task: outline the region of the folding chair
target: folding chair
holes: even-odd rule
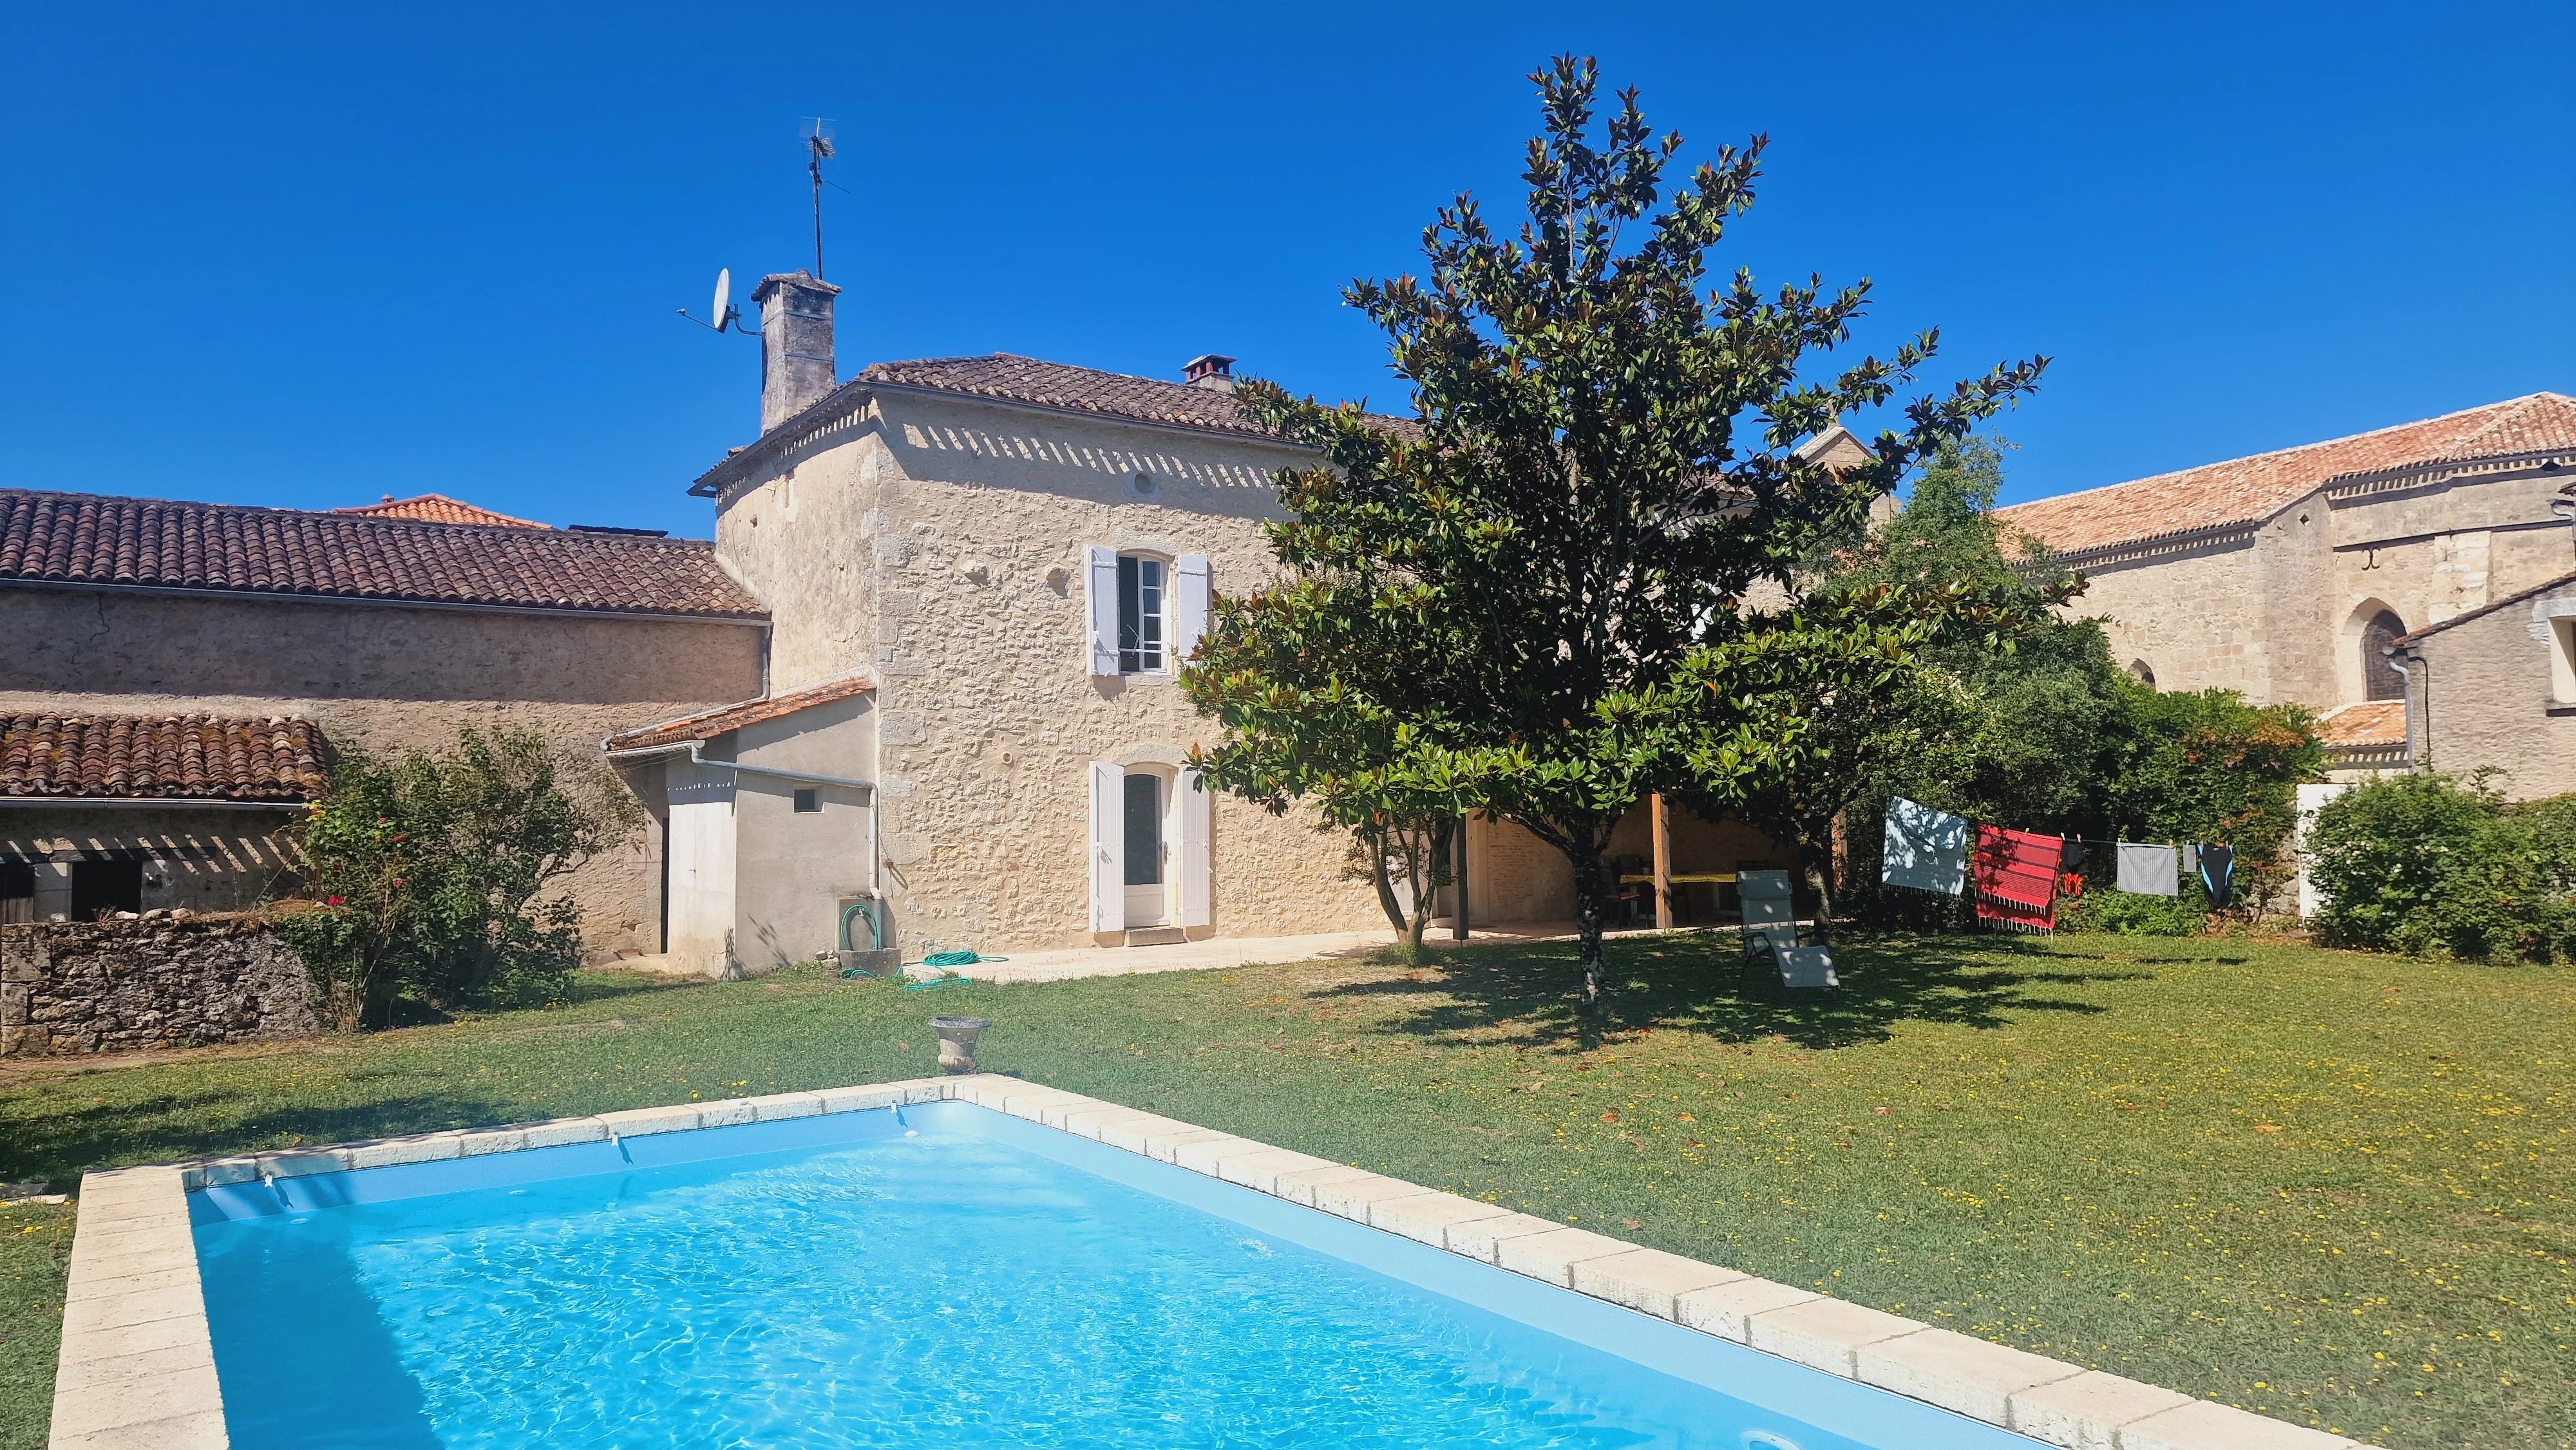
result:
[[[1768,955],[1782,989],[1838,987],[1839,983],[1828,947],[1800,945],[1789,875],[1781,870],[1739,870],[1737,886],[1743,917],[1743,977],[1750,977],[1756,960]]]

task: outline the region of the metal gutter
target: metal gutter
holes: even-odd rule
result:
[[[726,759],[710,758],[703,755],[703,740],[621,750],[609,749],[603,740],[603,755],[612,760],[643,759],[685,752],[691,764],[730,769],[735,772],[812,784],[855,789],[866,793],[873,804],[875,783],[857,779],[775,768]]]
[[[65,807],[90,808],[113,807],[153,807],[200,810],[302,810],[310,801],[241,801],[237,800],[154,797],[78,797],[0,795],[0,807]]]

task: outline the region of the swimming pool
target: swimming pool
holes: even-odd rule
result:
[[[226,1428],[234,1446],[808,1446],[973,1445],[1692,1446],[1789,1450],[1980,1450],[2036,1443],[2006,1431],[1210,1176],[964,1102],[929,1103],[203,1188],[187,1196]]]

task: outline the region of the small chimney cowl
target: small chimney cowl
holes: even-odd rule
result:
[[[761,427],[764,434],[831,393],[837,385],[834,350],[834,301],[841,288],[801,271],[766,276],[752,295],[761,310],[763,352]]]
[[[1232,392],[1237,384],[1230,370],[1237,358],[1215,354],[1205,354],[1192,359],[1185,365],[1184,382],[1187,386]]]

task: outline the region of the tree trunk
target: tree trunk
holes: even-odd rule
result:
[[[1830,863],[1817,861],[1811,858],[1805,869],[1806,878],[1817,903],[1816,937],[1820,944],[1830,944],[1834,888]]]
[[[1384,837],[1376,833],[1362,832],[1359,840],[1370,855],[1372,879],[1382,911],[1394,932],[1403,938],[1408,932],[1408,924],[1404,913],[1397,902],[1388,868],[1388,854]]]
[[[1588,1012],[1598,1009],[1602,993],[1603,966],[1602,953],[1602,921],[1603,895],[1600,866],[1600,844],[1589,827],[1582,829],[1578,851],[1567,853],[1574,868],[1580,965],[1582,970],[1581,1007]]]
[[[1419,959],[1434,907],[1437,890],[1450,883],[1449,861],[1454,827],[1445,820],[1423,834],[1421,850],[1407,852],[1407,863],[1420,862],[1422,869],[1413,881],[1413,918],[1407,928],[1409,956]]]

